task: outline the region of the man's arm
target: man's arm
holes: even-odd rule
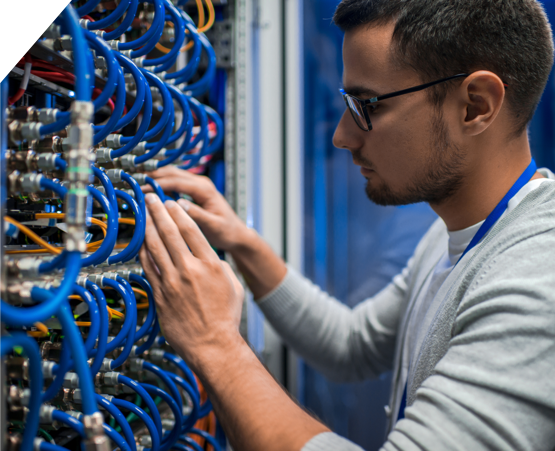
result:
[[[329,430],[297,406],[277,384],[261,364],[241,337],[238,330],[243,296],[242,287],[227,264],[220,261],[192,219],[172,200],[162,204],[156,195],[148,194],[146,198],[148,211],[145,241],[140,256],[146,275],[153,288],[159,321],[166,340],[187,362],[200,378],[207,390],[216,412],[233,447],[242,450],[300,450],[312,437]]]
[[[210,243],[218,248],[230,252],[258,302],[264,314],[285,341],[311,365],[323,372],[331,379],[338,381],[353,381],[374,377],[391,368],[398,325],[406,300],[408,268],[380,293],[352,310],[320,289],[295,271],[286,267],[284,262],[254,230],[248,228],[237,216],[209,179],[175,168],[164,168],[152,174],[165,191],[175,191],[189,195],[195,200],[196,204],[183,200],[178,201],[200,227]]]

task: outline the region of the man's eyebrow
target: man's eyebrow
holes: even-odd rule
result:
[[[369,88],[360,86],[348,86],[343,88],[346,93],[355,96],[359,97],[360,96],[371,98],[379,96],[380,94],[373,90]]]

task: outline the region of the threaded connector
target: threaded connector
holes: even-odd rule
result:
[[[63,386],[65,388],[78,388],[79,386],[79,378],[77,374],[73,372],[69,372],[64,375],[64,379]]]
[[[56,122],[57,118],[57,114],[59,113],[59,110],[55,108],[42,108],[38,110],[38,121],[42,123],[43,124],[48,124]]]
[[[51,423],[53,422],[53,418],[52,416],[55,409],[53,406],[44,404],[40,407],[39,417],[40,423],[46,424]]]
[[[21,125],[21,136],[23,140],[31,141],[32,140],[37,140],[41,138],[40,129],[44,125],[40,122],[26,122]]]
[[[54,376],[54,370],[55,362],[51,361],[42,361],[42,368],[43,378],[46,379],[52,379]]]
[[[96,150],[96,161],[99,163],[107,163],[112,161],[111,155],[112,151],[112,149],[108,147],[101,147],[97,149]]]
[[[34,173],[25,173],[21,178],[21,188],[24,193],[30,193],[43,190],[40,185],[40,182],[43,176],[42,174]]]
[[[122,181],[122,170],[120,169],[108,169],[107,171],[106,169],[106,174],[112,183],[121,183]]]
[[[84,444],[85,451],[110,451],[109,442],[104,432],[103,426],[104,422],[103,416],[100,412],[96,412],[91,415],[84,415],[82,420],[84,426],[86,438]]]
[[[146,172],[150,172],[155,171],[158,167],[158,161],[150,159],[151,160],[147,160],[143,165],[143,167]]]
[[[106,146],[110,148],[115,149],[122,147],[120,140],[121,140],[122,135],[120,134],[109,134],[105,140]]]
[[[146,146],[147,142],[145,141],[141,141],[143,142],[140,142],[132,149],[131,154],[134,155],[138,156],[143,155],[146,153]]]

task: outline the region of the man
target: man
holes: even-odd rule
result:
[[[333,19],[344,31],[344,93],[347,107],[334,136],[334,145],[349,150],[367,181],[367,197],[381,205],[397,205],[427,201],[440,217],[421,241],[407,267],[381,292],[352,310],[321,291],[289,267],[252,231],[241,222],[207,179],[170,168],[154,173],[163,190],[187,193],[196,201],[162,202],[152,194],[147,195],[149,218],[141,258],[154,292],[164,336],[203,381],[234,450],[353,450],[361,448],[334,434],[291,401],[262,366],[237,332],[243,291],[228,267],[220,262],[208,243],[230,252],[263,311],[286,342],[314,366],[336,380],[363,380],[393,368],[389,434],[383,450],[552,450],[555,443],[555,188],[550,171],[537,172],[531,157],[526,129],[546,84],[553,61],[552,33],[541,5],[535,0],[342,0]]]

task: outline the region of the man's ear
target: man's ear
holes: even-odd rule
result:
[[[478,71],[473,73],[465,79],[460,88],[459,92],[461,96],[460,101],[461,110],[462,128],[463,133],[470,136],[475,136],[483,132],[494,122],[502,107],[505,97],[505,87],[502,80],[494,73],[487,71]]]

